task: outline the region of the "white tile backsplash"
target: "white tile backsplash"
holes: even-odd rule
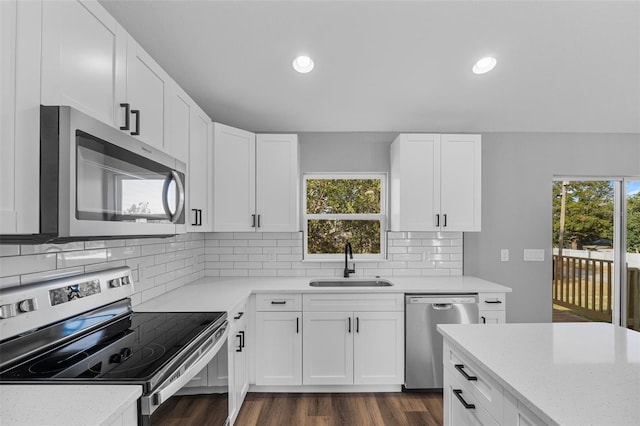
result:
[[[343,273],[343,262],[323,262],[303,261],[303,245],[301,232],[285,233],[277,233],[211,233],[205,234],[204,250],[205,254],[205,275],[210,276],[277,276],[340,277]],[[388,261],[356,262],[356,276],[439,276],[462,275],[463,261],[463,240],[461,232],[388,232]]]
[[[131,266],[136,293],[131,297],[134,305],[170,291],[205,275],[205,233],[194,233],[165,238],[131,239],[84,241],[60,244],[20,245],[0,245],[0,288],[10,287],[122,266]],[[230,269],[234,269],[232,261]]]

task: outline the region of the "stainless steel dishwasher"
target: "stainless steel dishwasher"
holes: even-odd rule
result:
[[[420,390],[441,389],[443,385],[443,339],[436,329],[437,324],[467,324],[478,323],[478,300],[476,294],[405,294],[405,381],[404,390]]]

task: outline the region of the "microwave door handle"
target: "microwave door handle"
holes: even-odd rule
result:
[[[162,201],[165,212],[169,217],[172,223],[176,223],[181,215],[184,209],[185,205],[185,193],[184,186],[180,178],[180,175],[173,169],[170,174],[166,178],[163,189],[163,197]],[[171,180],[175,180],[176,184],[178,195],[177,193],[178,198],[177,199],[178,203],[175,214],[172,215],[169,206],[168,199],[168,195],[169,187]]]

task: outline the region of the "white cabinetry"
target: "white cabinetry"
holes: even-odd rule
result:
[[[444,405],[444,422],[445,426],[470,425],[515,425],[524,426],[542,425],[546,424],[524,404],[504,389],[492,375],[455,347],[445,338],[444,345],[444,387],[443,391]]]
[[[229,418],[232,425],[239,412],[249,387],[247,365],[246,304],[243,305],[231,312],[229,319],[230,326],[229,330],[228,353],[229,389]]]
[[[109,13],[95,1],[44,1],[42,21],[42,105],[69,105],[113,126],[121,126],[125,118],[120,103],[126,103],[126,89],[127,33]]]
[[[303,296],[303,327],[305,334],[303,341],[303,384],[308,385],[338,385],[349,384],[364,385],[387,384],[400,384],[404,382],[404,320],[402,295],[390,294],[309,294]]]
[[[213,206],[213,232],[292,231],[298,231],[298,146],[297,135],[258,135],[218,123],[214,123],[213,150],[214,195]]]
[[[500,324],[506,322],[506,298],[504,293],[479,293],[479,322],[483,324]]]
[[[256,302],[256,385],[302,385],[302,335],[303,329],[301,308],[302,304],[302,298],[300,294],[257,294]]]
[[[0,1],[0,93],[0,195],[0,235],[39,233],[39,175],[33,171],[39,169],[39,124],[40,90],[41,27],[42,3],[12,0]]]
[[[63,2],[43,1],[42,30],[42,105],[69,105],[108,124],[118,128],[165,152],[171,152],[169,132],[168,95],[172,80],[162,69],[98,2],[89,0],[72,0]]]
[[[480,231],[481,207],[481,135],[449,134],[400,134],[391,145],[391,230],[396,231]]]

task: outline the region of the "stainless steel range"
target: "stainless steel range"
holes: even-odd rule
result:
[[[209,363],[226,342],[228,325],[225,312],[133,312],[130,297],[133,293],[133,281],[130,268],[117,268],[106,271],[70,277],[24,286],[0,290],[0,384],[72,383],[95,384],[137,384],[143,386],[143,394],[139,402],[139,424],[149,424],[154,411]],[[227,421],[227,395],[222,394],[219,409],[225,412],[211,413],[221,418],[220,426]]]

